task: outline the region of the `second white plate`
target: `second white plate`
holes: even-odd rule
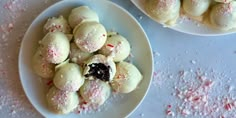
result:
[[[188,20],[183,20],[179,19],[182,21],[173,27],[168,27],[170,28],[177,31],[184,33],[193,35],[206,36],[215,36],[231,34],[236,32],[236,30],[235,29],[227,31],[222,31],[210,28],[202,24],[197,22],[198,21]],[[146,12],[144,7],[145,1],[146,0],[131,0],[134,5],[143,12],[143,13],[149,17],[153,20],[157,22],[153,17]]]

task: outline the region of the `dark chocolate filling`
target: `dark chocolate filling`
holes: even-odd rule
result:
[[[85,75],[85,77],[89,77],[92,76],[96,78],[97,79],[99,79],[103,81],[109,81],[110,76],[109,72],[110,66],[107,66],[102,63],[95,63],[88,65],[90,68],[89,73]]]

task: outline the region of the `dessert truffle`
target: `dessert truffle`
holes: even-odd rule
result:
[[[50,63],[52,63],[57,64],[62,62],[66,60],[69,54],[70,48],[70,46],[69,41],[67,37],[64,33],[60,32],[50,32],[46,34],[40,43],[40,47],[42,48],[41,53],[43,57],[44,58]]]
[[[191,16],[200,16],[204,14],[208,9],[210,5],[212,0],[183,0],[183,9],[185,12],[186,13]]]
[[[143,77],[139,70],[132,64],[127,62],[121,62],[116,65],[116,67],[117,71],[114,78],[111,83],[112,89],[116,91],[116,92],[125,93],[129,93],[136,89],[138,85],[141,81]]]
[[[217,29],[223,30],[224,31],[232,29],[236,27],[236,23],[235,25],[236,19],[236,10],[235,12],[236,6],[236,1],[233,1],[229,3],[220,3],[213,6],[212,5],[212,9],[211,9],[209,18],[211,26]]]
[[[99,22],[99,18],[97,14],[87,6],[81,6],[73,9],[72,10],[69,16],[68,21],[71,27],[74,28],[75,28],[75,26],[79,24],[83,21],[92,21]]]
[[[104,103],[109,97],[111,93],[111,88],[109,84],[104,82],[100,80],[86,80],[84,84],[81,88],[79,92],[80,92],[80,94],[85,101],[99,106],[103,104],[104,104]]]
[[[33,59],[33,66],[34,72],[38,75],[43,78],[50,79],[54,76],[55,70],[54,71],[55,67],[55,64],[50,63],[45,60],[45,57],[44,59],[40,52],[40,48],[38,48],[37,52],[34,54]]]
[[[128,57],[130,53],[130,45],[126,38],[125,38],[122,36],[115,32],[111,33],[108,33],[107,41],[106,42],[103,47],[99,50],[99,54],[100,53],[106,56],[112,56],[112,57],[115,62],[119,62],[122,61]]]
[[[67,63],[65,64],[60,67],[59,68],[56,73],[53,79],[53,82],[56,87],[61,90],[66,91],[74,92],[76,91],[83,85],[84,81],[84,76],[82,74],[82,68],[76,64],[72,63]]]
[[[75,92],[61,91],[63,90],[58,89],[54,86],[50,88],[48,92],[46,98],[47,96],[47,101],[49,109],[54,112],[58,114],[67,114],[71,112],[78,106],[79,102],[79,98],[77,93]]]
[[[156,19],[157,21],[166,25],[173,25],[175,24],[178,17],[179,17],[180,7],[181,5],[180,0],[147,0],[147,2],[145,6],[147,13],[148,13]]]
[[[91,53],[96,51],[100,49],[105,43],[106,42],[107,34],[105,27],[101,24],[96,22],[84,22],[78,26],[74,33],[74,41],[75,43],[82,51]]]
[[[103,81],[110,82],[113,78],[116,72],[116,69],[115,64],[112,59],[113,58],[110,58],[100,54],[98,54],[91,57],[91,58],[86,61],[84,71],[83,73],[86,78],[90,80],[99,79]]]
[[[62,32],[68,34],[70,34],[72,29],[71,28],[68,23],[66,19],[61,15],[59,17],[55,17],[49,18],[44,26],[44,32],[46,33],[51,32],[55,32],[57,31]]]

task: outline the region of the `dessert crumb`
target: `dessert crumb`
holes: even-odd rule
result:
[[[144,117],[144,113],[141,113],[140,116],[143,117]]]
[[[196,61],[194,60],[189,61],[193,64],[196,64]]]
[[[156,51],[153,52],[154,56],[155,57],[159,57],[160,55],[160,53]]]

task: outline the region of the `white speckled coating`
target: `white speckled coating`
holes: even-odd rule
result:
[[[105,43],[106,42],[107,34],[105,27],[101,24],[97,22],[84,22],[78,26],[74,34],[74,41],[76,44],[82,51],[91,53],[96,51],[100,49]]]
[[[200,16],[207,11],[212,1],[213,0],[183,0],[183,9],[188,15],[193,16]]]
[[[69,16],[68,21],[71,27],[73,28],[81,22],[86,20],[87,21],[94,21],[99,22],[99,18],[97,14],[95,13],[97,12],[95,12],[87,6],[81,6],[73,9],[72,10]]]
[[[72,30],[67,21],[61,14],[59,17],[53,17],[48,19],[44,26],[44,31],[45,33],[59,31],[67,34],[71,33]]]
[[[232,1],[232,2],[224,4],[220,3],[222,4],[216,4],[216,5],[212,7],[212,9],[210,13],[210,22],[212,26],[213,27],[217,29],[224,30],[229,30],[236,27],[236,23],[235,25],[236,19],[236,1]]]
[[[33,66],[33,68],[36,74],[43,78],[49,79],[53,77],[55,72],[54,71],[55,65],[51,63],[49,63],[44,59],[40,53],[40,48],[38,48],[37,52],[34,54],[32,62]]]
[[[59,89],[66,91],[76,92],[74,91],[76,91],[83,85],[84,81],[84,76],[82,74],[82,68],[76,64],[72,63],[68,63],[66,64],[61,66],[56,73],[53,79],[53,82],[55,86]]]
[[[69,41],[67,37],[64,33],[60,32],[49,32],[51,33],[47,33],[42,40],[40,44],[40,45],[42,48],[41,54],[43,55],[43,56],[48,62],[57,64],[63,62],[67,58],[69,54],[70,46]]]
[[[80,94],[83,98],[85,101],[90,102],[93,104],[99,105],[99,106],[103,104],[104,104],[104,103],[109,97],[111,93],[111,88],[109,84],[104,82],[100,80],[86,80],[84,84],[81,88],[80,90]]]
[[[107,56],[112,56],[114,61],[117,62],[122,61],[128,57],[130,53],[131,47],[130,49],[130,45],[127,39],[121,35],[118,34],[114,35],[109,35],[109,32],[108,35],[107,40],[106,42],[102,48],[100,49],[99,53],[100,53]]]
[[[71,112],[78,106],[79,102],[79,98],[77,93],[75,92],[61,91],[63,90],[58,89],[54,86],[50,88],[48,92],[46,97],[47,99],[48,106],[50,110],[58,114],[67,114]]]
[[[167,25],[174,25],[176,21],[179,16],[180,7],[181,5],[180,0],[147,0],[145,4],[146,10],[148,13],[161,23],[163,23]]]
[[[141,81],[143,78],[142,74],[140,72],[133,64],[126,62],[121,62],[116,65],[116,67],[117,71],[114,78],[111,83],[112,88],[117,92],[124,93],[129,93],[136,89],[138,85]]]

